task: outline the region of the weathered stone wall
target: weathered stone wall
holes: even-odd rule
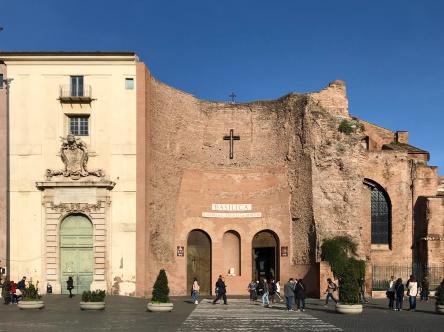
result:
[[[230,278],[232,293],[244,293],[245,284],[251,279],[251,237],[260,230],[269,229],[279,236],[280,246],[288,246],[289,258],[281,257],[280,276],[282,281],[289,277],[307,277],[319,286],[320,247],[324,239],[339,235],[349,235],[357,241],[359,257],[367,260],[368,279],[371,279],[371,265],[411,264],[414,239],[413,203],[422,195],[436,194],[436,172],[404,151],[381,150],[382,145],[393,142],[396,135],[391,131],[348,116],[346,90],[343,82],[337,80],[320,92],[309,94],[291,94],[277,100],[235,104],[202,101],[149,78],[150,102],[146,107],[150,115],[147,125],[149,132],[150,151],[146,158],[146,174],[150,174],[146,192],[148,245],[149,273],[154,279],[160,268],[168,269],[172,294],[187,294],[186,275],[186,257],[176,257],[176,246],[186,246],[187,236],[192,229],[203,229],[213,241],[212,281],[223,272],[223,233],[233,229],[241,235],[241,276]],[[392,209],[392,240],[390,246],[371,246],[371,192],[364,179],[376,182],[386,190],[390,198]],[[252,203],[264,214],[260,220],[225,220],[205,219],[199,214],[212,203]],[[222,139],[232,129],[241,139],[234,143],[234,159],[229,159],[228,142]],[[348,135],[339,131],[338,127],[343,119],[355,124],[353,133]],[[371,144],[367,147],[361,143],[367,136]],[[151,284],[146,283],[144,289],[149,291]],[[372,284],[367,280],[368,291]]]
[[[435,197],[431,197],[427,198],[427,235],[420,240],[426,242],[426,260],[429,266],[442,266],[444,259],[444,197],[439,196]]]

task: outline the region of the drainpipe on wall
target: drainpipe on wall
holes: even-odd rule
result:
[[[411,171],[410,169],[411,175],[411,199],[412,211],[411,222],[412,228],[411,232],[412,240],[411,246],[412,254],[412,274],[414,273],[415,263],[416,265],[415,252],[415,237],[414,239],[415,231],[415,222],[414,211],[415,203],[414,199],[415,195],[415,191],[416,169],[416,164],[417,164],[416,160],[412,160],[410,161]]]

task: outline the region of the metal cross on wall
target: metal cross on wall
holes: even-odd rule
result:
[[[233,134],[234,130],[232,129],[230,129],[230,135],[228,136],[224,136],[223,139],[225,140],[229,140],[230,142],[230,147],[229,158],[232,159],[233,159],[234,151],[234,140],[240,140],[240,136],[234,136]]]

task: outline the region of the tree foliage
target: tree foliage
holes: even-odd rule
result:
[[[361,278],[364,278],[365,274],[365,262],[355,258],[357,254],[357,245],[349,236],[338,236],[333,238],[324,240],[324,241],[321,247],[322,259],[330,264],[333,274],[340,281],[339,296],[340,301],[344,303],[353,304],[359,302],[359,283]]]
[[[157,278],[154,284],[152,294],[152,302],[167,303],[169,303],[169,292],[168,281],[166,273],[164,269],[161,269]]]

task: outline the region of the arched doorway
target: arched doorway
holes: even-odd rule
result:
[[[90,290],[90,286],[93,278],[93,226],[89,219],[80,214],[74,214],[68,216],[62,221],[60,229],[60,273],[62,294],[68,293],[66,286],[66,282],[69,276],[73,277],[74,283],[73,294],[81,294],[86,290]]]
[[[259,280],[262,278],[279,280],[279,241],[277,236],[274,232],[266,230],[256,233],[252,242],[252,260],[253,258],[252,266],[253,268],[252,275],[255,280]]]
[[[187,290],[191,290],[192,285],[194,278],[198,279],[200,286],[200,293],[204,295],[211,295],[211,239],[206,232],[199,230],[194,230],[189,233],[187,243]]]

